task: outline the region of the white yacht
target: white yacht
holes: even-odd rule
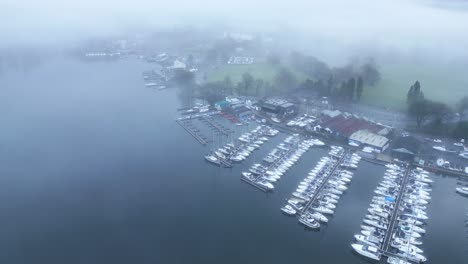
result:
[[[274,185],[269,182],[265,180],[261,180],[257,181],[257,184],[261,185],[261,186],[266,188],[266,189],[270,190],[274,189]]]
[[[206,154],[205,159],[208,161],[217,165],[220,165],[220,161],[213,155],[207,155]]]
[[[411,251],[419,254],[423,253],[423,250],[405,240],[401,240],[399,241],[392,241],[391,246],[404,252],[409,252],[411,249]],[[403,241],[405,242],[402,242]]]
[[[314,229],[318,229],[320,226],[320,225],[311,215],[307,214],[305,214],[299,218],[299,222],[310,228]]]
[[[468,187],[458,187],[457,189],[456,187],[456,192],[457,192],[464,195],[468,195]]]
[[[355,240],[363,244],[365,244],[371,246],[379,246],[381,242],[381,239],[378,238],[373,236],[366,236],[358,234],[356,235],[354,235]]]
[[[281,208],[281,209],[285,214],[290,215],[294,215],[298,212],[290,205],[288,204]]]
[[[377,228],[386,230],[387,229],[387,225],[386,224],[379,221],[367,219],[365,219],[362,221],[366,224]]]
[[[311,215],[315,220],[326,223],[328,222],[328,218],[322,214],[318,212],[313,212],[315,213],[311,213]]]
[[[446,150],[447,149],[443,146],[433,146],[432,148],[439,151],[445,152]]]
[[[401,251],[398,253],[396,254],[398,255],[409,260],[416,262],[424,262],[427,260],[426,257],[421,254],[417,253],[410,249],[406,251]]]
[[[357,244],[351,244],[352,248],[358,253],[363,256],[379,261],[381,257],[381,255],[377,247],[373,246],[359,244],[355,243]]]

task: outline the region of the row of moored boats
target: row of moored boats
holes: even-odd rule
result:
[[[405,264],[415,262],[419,263],[427,260],[421,247],[422,243],[421,239],[426,232],[425,227],[425,222],[428,218],[426,211],[430,199],[431,185],[433,181],[428,177],[428,172],[418,168],[410,171],[406,174],[407,168],[394,164],[389,164],[383,179],[374,192],[375,194],[361,226],[361,233],[354,236],[355,240],[352,244],[352,248],[358,253],[366,257],[379,261],[384,253],[390,256],[387,261],[392,264]]]
[[[329,217],[333,215],[337,204],[342,194],[347,190],[353,176],[353,173],[340,167],[342,163],[357,165],[362,158],[356,154],[345,153],[344,149],[341,147],[332,146],[328,156],[321,159],[316,166],[312,169],[304,180],[300,182],[295,192],[293,192],[292,196],[281,209],[286,215],[293,215],[300,214],[299,222],[312,229],[318,229],[321,223],[328,223]]]
[[[300,158],[307,150],[314,145],[324,145],[324,143],[316,139],[304,139],[299,134],[295,134],[288,137],[268,154],[260,163],[253,164],[248,171],[242,172],[242,178],[245,180],[250,182],[264,191],[268,191],[274,189],[274,183],[278,181]]]
[[[232,167],[232,162],[240,162],[244,160],[249,157],[254,150],[259,149],[262,144],[269,140],[269,137],[273,137],[280,132],[268,126],[263,125],[257,127],[251,131],[247,133],[242,134],[237,140],[238,141],[228,143],[224,146],[214,150],[209,154],[204,157],[209,162],[218,165],[226,167]]]

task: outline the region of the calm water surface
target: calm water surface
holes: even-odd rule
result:
[[[266,144],[248,160],[232,169],[220,169],[204,162],[203,156],[209,149],[199,144],[174,122],[180,102],[176,90],[154,91],[143,86],[141,72],[150,66],[136,60],[88,63],[64,59],[58,59],[26,72],[6,72],[0,76],[0,263],[81,263],[345,263],[358,264],[367,262],[352,252],[349,244],[354,233],[358,232],[375,187],[383,175],[384,167],[363,162],[357,171],[350,188],[342,198],[330,223],[318,232],[307,231],[293,218],[282,215],[279,209],[300,181],[326,152],[323,148],[310,150],[276,185],[274,193],[266,194],[240,181],[240,172],[262,157],[286,136],[281,134]],[[456,179],[437,176],[428,213],[430,217],[423,247],[430,263],[466,263],[468,244],[464,215],[468,200],[454,193]]]

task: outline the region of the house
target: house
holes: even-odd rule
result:
[[[174,70],[175,69],[184,69],[186,68],[186,64],[181,61],[176,59],[175,61],[174,59],[173,65],[166,68]]]
[[[252,111],[246,107],[244,103],[240,103],[236,104],[230,104],[230,105],[227,109],[227,111],[236,117],[241,120],[249,119],[252,115]]]
[[[290,117],[295,115],[297,111],[297,107],[294,104],[282,99],[270,99],[266,100],[261,103],[261,110],[267,113],[273,114],[281,118]]]
[[[397,138],[395,138],[393,143],[391,147],[391,156],[400,160],[409,161],[414,161],[419,152],[422,143],[419,140],[412,136],[407,136],[405,137],[401,136]]]
[[[375,149],[379,152],[383,152],[384,151],[388,148],[389,144],[389,139],[383,136],[377,134],[365,129],[361,130],[359,130],[351,134],[349,138],[349,142],[359,143],[360,145],[367,146],[371,147]]]

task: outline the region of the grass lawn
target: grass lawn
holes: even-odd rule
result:
[[[365,87],[363,94],[362,102],[367,104],[388,107],[400,110],[406,109],[406,96],[409,88],[416,80],[420,81],[422,89],[427,99],[443,102],[452,107],[458,100],[464,96],[468,96],[468,76],[463,67],[440,65],[401,63],[403,64],[385,65],[380,67],[382,79],[376,87]]]
[[[229,76],[232,80],[235,83],[241,80],[242,76],[245,72],[249,72],[255,79],[262,79],[271,83],[272,83],[277,73],[283,66],[279,65],[273,65],[265,63],[256,63],[249,65],[224,65],[215,70],[208,75],[208,81],[210,82],[223,80],[225,77]],[[307,78],[305,74],[296,71],[289,67],[288,69],[295,75],[298,81],[302,81]]]

